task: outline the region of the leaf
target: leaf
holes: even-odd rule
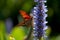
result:
[[[26,27],[24,30],[24,27],[23,26],[17,27],[19,26],[15,27],[12,31],[11,34],[15,39],[16,40],[24,40],[25,35],[26,37],[26,31],[25,33],[26,29],[25,31]]]

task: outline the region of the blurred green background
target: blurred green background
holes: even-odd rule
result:
[[[22,27],[18,26],[20,27],[16,26],[19,22],[23,21],[23,19],[19,13],[19,10],[23,10],[29,14],[30,14],[31,10],[36,4],[35,2],[34,4],[34,0],[0,0],[0,40],[14,40],[12,39],[19,40],[24,40],[24,37],[28,35],[29,34],[29,30],[31,30],[25,26],[20,26]],[[48,15],[47,19],[48,23],[47,22],[48,27],[49,27],[46,31],[47,34],[45,35],[47,35],[49,40],[60,40],[60,0],[47,0],[47,3],[46,3],[48,11],[47,13]]]

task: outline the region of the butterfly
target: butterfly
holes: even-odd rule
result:
[[[18,24],[20,26],[25,25],[30,26],[31,24],[31,19],[32,19],[30,15],[26,14],[28,13],[22,10],[19,10],[19,13],[23,18],[25,20]]]

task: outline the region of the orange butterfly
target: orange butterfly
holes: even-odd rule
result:
[[[31,16],[28,15],[25,11],[21,10],[19,11],[20,15],[24,18],[24,21],[18,24],[19,26],[22,25],[30,25],[31,20]]]

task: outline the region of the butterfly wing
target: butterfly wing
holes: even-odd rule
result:
[[[25,20],[29,20],[30,18],[30,17],[25,11],[21,10],[19,12]]]

